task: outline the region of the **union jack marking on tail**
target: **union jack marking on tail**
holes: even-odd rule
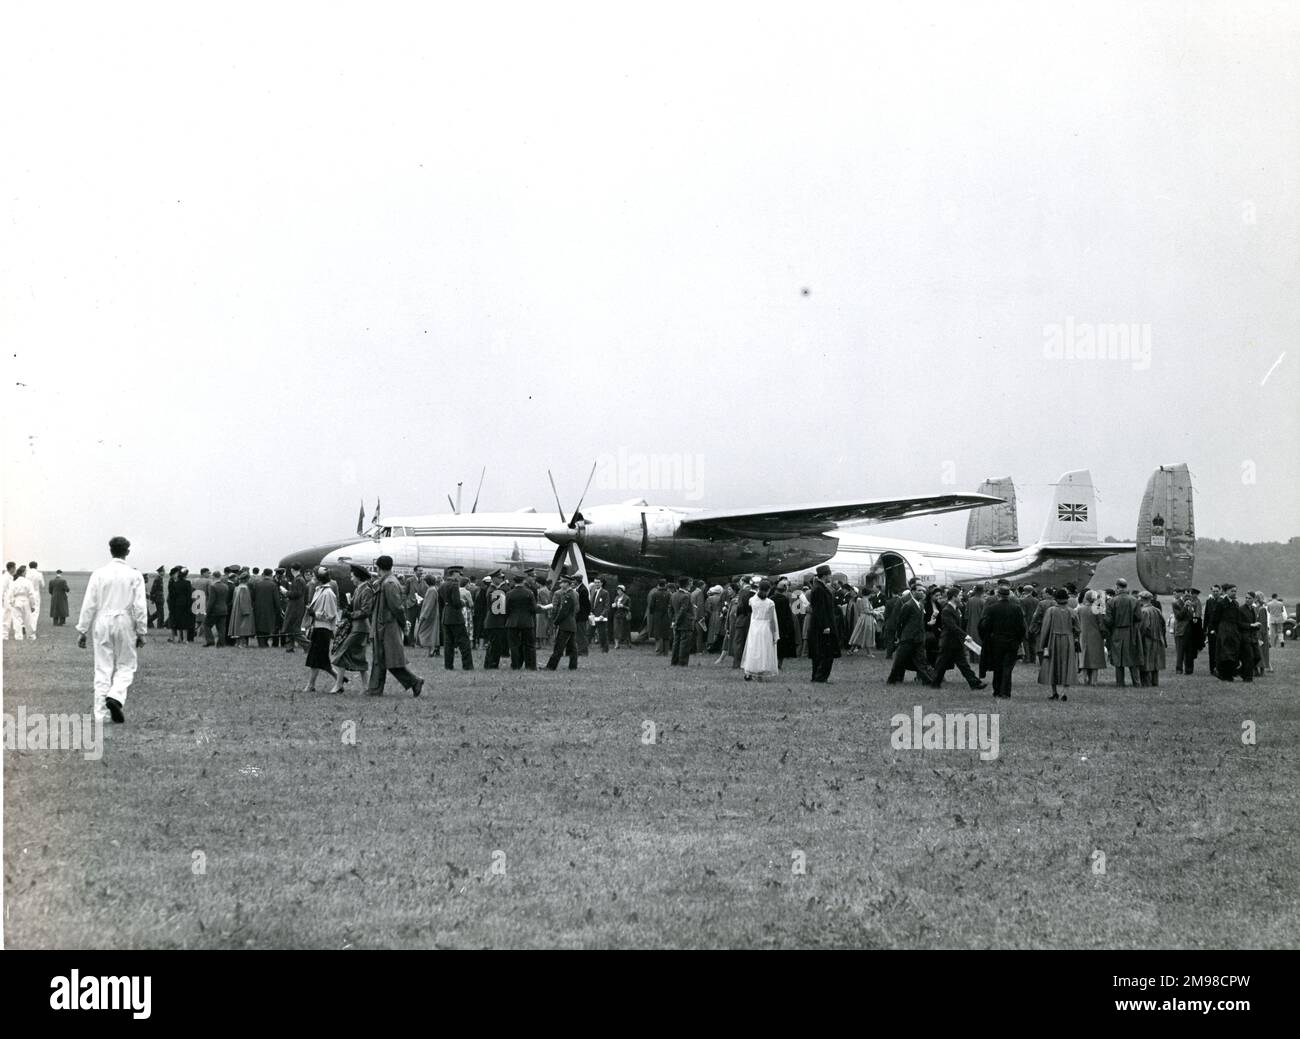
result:
[[[1088,516],[1088,508],[1086,504],[1058,504],[1058,521],[1073,522],[1087,522]]]

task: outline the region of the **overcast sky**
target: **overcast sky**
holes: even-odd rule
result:
[[[1198,534],[1243,540],[1285,540],[1298,530],[1300,22],[1295,5],[1228,2],[1199,4],[661,4],[429,5],[162,4],[26,5],[10,11],[0,53],[3,113],[4,557],[72,570],[100,563],[110,534],[130,536],[136,565],[260,563],[353,529],[360,500],[394,514],[445,510],[447,493],[488,466],[480,509],[553,508],[545,470],[552,468],[568,509],[598,456],[688,461],[691,484],[654,494],[633,486],[592,488],[590,503],[635,497],[711,507],[974,489],[985,476],[1013,475],[1021,486],[1021,534],[1037,534],[1058,474],[1090,466],[1100,495],[1101,534],[1131,538],[1144,481],[1158,463],[1188,462],[1196,480]],[[1061,334],[1136,324],[1133,356],[1103,360],[1059,356]],[[961,543],[964,515],[880,527],[882,533]]]

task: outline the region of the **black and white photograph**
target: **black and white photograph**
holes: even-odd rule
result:
[[[11,7],[2,40],[3,230],[3,945],[10,950],[343,952],[452,950],[1269,951],[1300,948],[1300,6],[1264,2],[556,4],[84,4]],[[1221,995],[1111,972],[1090,997],[1121,1011],[1250,1012],[1251,989]],[[39,999],[53,1010],[145,1010],[146,995],[70,960]]]

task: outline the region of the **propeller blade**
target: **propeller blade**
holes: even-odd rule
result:
[[[456,508],[455,503],[448,493],[447,499],[454,515],[456,512]]]
[[[483,483],[486,468],[484,464],[481,474],[480,479],[471,510],[471,514],[476,513],[477,506]]]
[[[599,462],[594,462],[585,487],[579,499],[574,511],[574,521],[576,521],[586,494],[589,488],[597,468]]]
[[[553,476],[548,468],[548,475],[554,494],[561,523],[568,524],[566,520],[553,477]]]
[[[575,540],[569,547],[570,553],[570,557],[584,584],[589,584],[588,573],[585,562],[585,556]]]
[[[549,574],[551,586],[554,588],[557,576],[563,563],[565,554],[568,550],[568,546],[564,545],[560,545],[557,549],[552,559]]]

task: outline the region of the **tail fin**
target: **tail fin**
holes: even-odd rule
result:
[[[1057,482],[1054,504],[1043,529],[1040,542],[1052,545],[1083,544],[1095,544],[1098,540],[1095,493],[1090,472],[1086,469],[1064,473]]]
[[[1193,578],[1195,543],[1192,484],[1187,464],[1156,468],[1148,481],[1139,514],[1137,532],[1137,572],[1143,587],[1156,594],[1170,594],[1177,588],[1189,587]]]
[[[986,479],[980,486],[979,493],[1005,498],[1005,503],[977,508],[969,512],[966,536],[966,548],[990,548],[1015,547],[1019,545],[1018,526],[1014,483],[1011,477]]]

